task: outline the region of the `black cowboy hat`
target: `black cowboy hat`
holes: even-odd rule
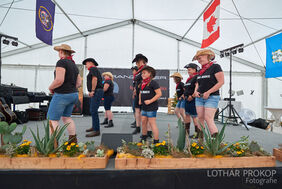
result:
[[[98,64],[94,58],[85,58],[87,59],[83,60],[82,64],[85,65],[86,65],[86,62],[91,62],[96,66],[98,66]]]
[[[133,66],[131,69],[131,70],[135,70],[138,71],[138,67],[137,66]]]
[[[136,54],[135,58],[133,59],[132,63],[137,62],[140,60],[144,60],[145,63],[149,62],[148,61],[147,57],[146,57],[142,54]]]
[[[198,71],[199,70],[199,66],[197,64],[193,63],[190,63],[186,65],[183,67],[187,69],[190,68],[194,69]]]
[[[156,75],[156,70],[152,67],[148,66],[144,66],[146,67],[142,68],[140,72],[141,72],[145,70],[146,70],[150,73],[151,73],[153,79]]]

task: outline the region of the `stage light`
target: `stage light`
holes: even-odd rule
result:
[[[225,52],[225,56],[228,57],[230,54],[230,52]]]
[[[241,48],[238,49],[238,52],[241,53],[245,50],[241,47]]]
[[[220,52],[220,58],[223,58],[224,57],[224,53],[222,52]]]
[[[18,42],[16,41],[12,41],[11,45],[12,43],[12,46],[18,46]]]
[[[9,43],[10,41],[6,39],[4,39],[3,42],[3,44],[8,45],[9,45]]]
[[[237,53],[237,49],[233,49],[235,50],[232,50],[232,54],[235,55]]]

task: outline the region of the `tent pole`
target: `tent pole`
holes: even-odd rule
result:
[[[180,46],[180,42],[181,41],[177,40],[177,72],[179,72],[180,68],[180,49],[179,44]]]
[[[256,40],[245,45],[244,48],[245,48],[253,44],[263,40],[272,36],[280,32],[282,32],[282,29],[279,30],[266,36]]]

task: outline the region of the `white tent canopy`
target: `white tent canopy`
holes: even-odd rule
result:
[[[172,72],[179,70],[184,74],[184,80],[188,76],[184,71],[183,66],[190,62],[193,56],[200,46],[202,38],[203,26],[202,16],[196,23],[195,21],[209,3],[207,0],[153,0],[121,0],[117,1],[111,0],[100,1],[96,0],[85,0],[81,1],[71,0],[55,0],[62,10],[57,5],[53,35],[53,44],[69,43],[76,52],[74,59],[78,64],[86,57],[95,57],[102,67],[130,68],[133,55],[141,52],[149,58],[149,64],[159,69],[168,69]],[[264,78],[266,54],[264,38],[280,32],[282,27],[282,14],[281,9],[282,1],[278,0],[265,1],[261,0],[221,0],[220,25],[221,29],[220,38],[209,47],[217,53],[223,49],[242,43],[246,45],[243,53],[234,55],[233,70],[233,91],[244,90],[245,95],[236,96],[236,100],[241,101],[244,107],[254,110],[258,117],[266,117],[264,106],[282,106],[282,100],[280,94],[282,94],[281,80]],[[17,85],[26,87],[32,91],[46,91],[53,78],[52,74],[57,58],[57,52],[37,39],[35,33],[35,10],[36,0],[15,0],[9,10],[12,0],[1,0],[0,5],[0,32],[9,35],[19,37],[19,47],[7,46],[2,46],[2,83],[13,83]],[[228,73],[229,67],[229,58],[221,58],[217,55],[216,59],[225,72],[225,86],[221,89],[222,97],[228,97],[229,83]],[[175,85],[171,81],[170,90],[170,97],[174,94]],[[181,39],[190,27],[190,30],[183,40]],[[16,66],[18,74],[13,74]],[[250,90],[254,90],[252,96]],[[67,15],[63,14],[62,9]],[[9,11],[5,18],[8,9]]]

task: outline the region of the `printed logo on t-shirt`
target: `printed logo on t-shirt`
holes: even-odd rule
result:
[[[141,90],[141,94],[150,94],[150,91],[146,90]]]
[[[197,79],[203,79],[210,78],[210,75],[201,75],[203,76],[198,76]]]
[[[177,89],[176,91],[181,91],[181,89]]]
[[[184,84],[184,86],[190,86],[191,84],[192,83],[188,83]]]

